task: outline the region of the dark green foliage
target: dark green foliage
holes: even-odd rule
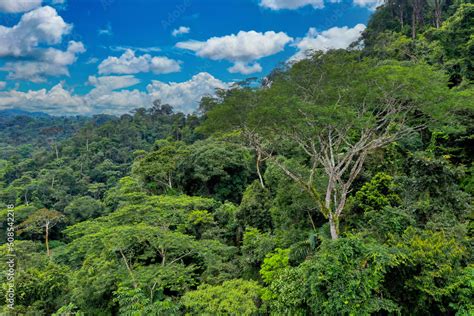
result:
[[[78,197],[72,200],[70,204],[64,209],[64,213],[68,218],[69,223],[73,224],[77,222],[93,218],[98,217],[103,214],[104,210],[104,205],[99,201],[87,196],[83,197]]]
[[[210,140],[197,142],[188,147],[189,154],[181,162],[179,166],[179,182],[185,194],[195,195],[210,196],[222,201],[228,200],[234,202],[240,202],[241,195],[248,183],[250,183],[253,177],[253,160],[249,150],[241,146],[235,144]]]
[[[257,228],[263,231],[270,230],[272,227],[272,221],[270,212],[271,204],[271,198],[269,190],[262,187],[258,181],[255,181],[247,187],[245,191],[238,211],[236,215],[239,222],[243,227],[248,226]]]
[[[248,277],[253,278],[258,277],[261,265],[264,261],[266,255],[275,249],[276,245],[276,241],[274,237],[268,233],[261,233],[258,229],[254,228],[247,228],[243,235],[243,240],[241,248],[242,254],[241,260],[242,262],[243,274]]]
[[[451,77],[450,81],[454,85],[458,85],[464,79],[469,83],[474,82],[474,38],[472,34],[474,33],[474,3],[465,3],[458,8],[453,15],[446,20],[439,29],[430,30],[427,34],[427,38],[432,42],[432,53],[429,57],[432,62],[440,64],[447,70]]]

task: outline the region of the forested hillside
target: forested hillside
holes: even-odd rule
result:
[[[157,100],[153,105],[122,116],[66,117],[4,115],[0,120],[0,205],[2,257],[7,255],[7,205],[15,205],[16,303],[14,315],[436,315],[473,315],[474,271],[472,250],[474,175],[473,153],[474,143],[474,4],[461,0],[389,0],[375,11],[361,39],[346,50],[308,53],[308,58],[280,66],[261,82],[242,83],[202,99],[198,114],[184,115]],[[7,280],[6,265],[0,266],[0,279]],[[2,313],[12,313],[1,299]],[[7,286],[0,287],[1,297],[7,296]]]

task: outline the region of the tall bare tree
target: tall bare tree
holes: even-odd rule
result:
[[[313,199],[315,206],[328,220],[332,239],[337,239],[339,234],[339,223],[344,214],[347,202],[355,181],[363,169],[364,164],[371,153],[423,127],[421,120],[414,119],[428,108],[441,107],[444,101],[440,96],[440,90],[447,93],[441,74],[432,72],[427,66],[392,63],[379,65],[370,60],[361,60],[359,54],[336,51],[325,54],[316,52],[313,57],[299,62],[276,76],[270,86],[258,90],[244,89],[230,91],[220,104],[207,114],[208,118],[202,129],[210,129],[220,132],[231,130],[239,130],[247,142],[257,152],[257,163],[267,160],[279,167],[292,181],[300,186]],[[301,151],[300,159],[295,167],[294,150]],[[288,151],[293,160],[290,164],[286,158]]]
[[[35,212],[28,216],[26,220],[21,223],[18,228],[18,233],[28,232],[33,233],[43,233],[44,231],[44,236],[47,255],[49,257],[51,253],[49,245],[49,234],[52,228],[58,224],[65,221],[65,216],[61,213],[54,210],[50,210],[43,208]]]

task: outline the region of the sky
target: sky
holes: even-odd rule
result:
[[[213,94],[215,90],[229,88],[233,83],[252,77],[263,78],[279,65],[306,58],[308,50],[326,50],[334,48],[345,48],[358,39],[379,0],[0,0],[0,110],[11,108],[44,112],[54,115],[90,115],[102,113],[119,115],[140,107],[150,107],[156,98],[173,106],[175,110],[190,113],[196,110],[202,96]]]

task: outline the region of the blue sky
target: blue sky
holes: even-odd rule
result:
[[[363,30],[378,0],[344,0],[339,2],[318,0],[78,0],[0,0],[0,109],[13,108],[47,112],[55,115],[66,114],[125,113],[137,107],[150,106],[152,100],[158,98],[183,112],[192,112],[203,95],[212,94],[215,88],[226,88],[233,82],[250,77],[262,78],[280,63],[304,58],[307,50],[326,50],[332,48],[345,48],[358,37]]]

